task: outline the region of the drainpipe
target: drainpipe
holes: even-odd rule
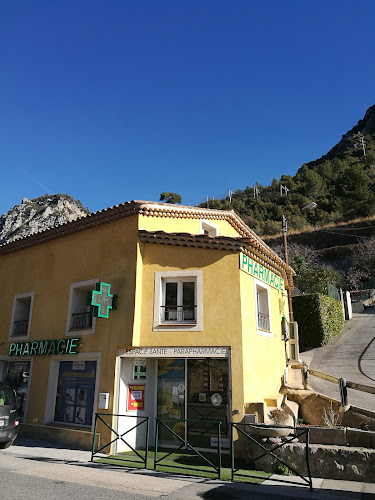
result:
[[[284,243],[284,250],[285,262],[287,266],[289,266],[288,261],[287,240],[286,236],[287,232],[287,220],[285,215],[283,215],[282,218],[282,231]],[[288,286],[286,287],[288,300],[289,316],[289,321],[292,322],[294,321],[294,317],[293,313],[292,302],[291,291],[290,286],[287,279]],[[287,277],[288,279],[288,274]]]

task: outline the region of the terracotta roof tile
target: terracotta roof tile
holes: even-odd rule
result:
[[[122,218],[138,214],[149,217],[188,218],[214,220],[225,220],[240,234],[242,238],[229,238],[225,237],[211,238],[209,244],[211,248],[223,249],[224,248],[233,249],[234,241],[241,241],[244,247],[250,247],[260,255],[269,260],[269,257],[279,269],[285,269],[285,264],[261,239],[255,232],[250,229],[234,211],[225,211],[196,207],[159,203],[161,202],[142,201],[138,200],[123,203],[91,214],[71,222],[64,223],[29,236],[18,239],[0,246],[0,254],[6,254],[61,237],[114,221]],[[184,244],[194,246],[200,245],[207,246],[207,235],[192,235],[186,234]],[[175,244],[181,244],[181,239],[176,239]],[[286,271],[292,275],[293,271],[289,269]],[[164,237],[163,244],[173,244],[167,243]]]
[[[294,273],[293,269],[284,262],[276,253],[262,245],[259,241],[246,237],[233,238],[224,236],[212,237],[205,235],[194,235],[187,233],[167,233],[163,231],[153,231],[139,230],[138,233],[141,243],[146,243],[211,249],[238,252],[243,252],[250,256],[260,263],[263,264],[277,273],[287,276],[287,282],[289,287],[293,287],[292,277]]]

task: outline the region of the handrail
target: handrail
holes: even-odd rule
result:
[[[346,381],[346,387],[349,388],[360,391],[372,394],[375,394],[375,387],[365,385],[349,381]],[[309,373],[312,375],[339,385],[339,378],[313,369],[309,369]]]

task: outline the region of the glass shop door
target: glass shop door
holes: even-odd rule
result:
[[[185,439],[185,425],[184,421],[185,417],[185,359],[177,358],[166,358],[158,360],[157,397],[157,418],[167,419],[166,424],[178,435]],[[161,444],[169,445],[171,444],[180,446],[183,443],[167,429],[161,425],[159,427],[159,439]]]
[[[228,360],[215,358],[195,359],[187,359],[187,417],[188,421],[187,437],[188,441],[195,447],[208,449],[212,448],[217,450],[218,444],[218,426],[209,422],[210,420],[222,422],[221,429],[221,445],[223,450],[229,447],[228,404],[229,399],[228,392]]]

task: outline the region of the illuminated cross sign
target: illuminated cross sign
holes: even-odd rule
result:
[[[96,283],[96,290],[91,292],[91,305],[94,306],[94,315],[97,317],[108,318],[109,314],[109,309],[116,309],[116,302],[117,296],[110,293],[111,285],[103,282]]]

